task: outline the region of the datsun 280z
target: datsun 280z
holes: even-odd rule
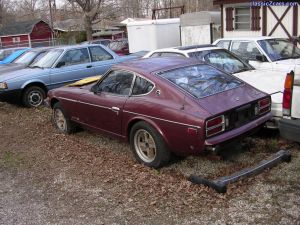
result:
[[[59,131],[67,133],[73,132],[77,126],[113,136],[129,142],[136,158],[139,162],[151,167],[157,168],[167,164],[172,153],[179,155],[198,155],[206,149],[212,150],[225,143],[249,133],[263,125],[271,117],[270,108],[271,103],[270,96],[256,89],[235,77],[220,70],[211,65],[190,59],[178,57],[171,58],[152,58],[133,61],[116,65],[97,82],[79,87],[69,86],[51,90],[48,94],[48,101],[53,109],[53,121]]]

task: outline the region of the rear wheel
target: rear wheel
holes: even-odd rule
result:
[[[159,133],[152,126],[145,122],[142,121],[135,124],[132,128],[130,134],[130,141],[131,147],[136,159],[141,163],[146,165],[150,167],[158,168],[164,166],[169,162],[170,156],[170,151],[166,147],[163,139]]]
[[[60,132],[69,134],[75,132],[76,128],[75,124],[71,121],[63,108],[60,104],[59,102],[58,102],[54,104],[53,109],[52,120],[55,126]]]
[[[23,94],[22,99],[23,104],[27,107],[37,107],[43,104],[44,98],[45,100],[46,95],[45,91],[40,87],[36,86],[33,86],[26,88]]]

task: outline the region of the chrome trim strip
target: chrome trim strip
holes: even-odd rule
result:
[[[189,124],[182,123],[173,121],[160,118],[150,116],[142,114],[132,112],[125,110],[122,111],[128,113],[136,115],[138,115],[146,117],[153,119],[162,120],[160,121],[168,122],[181,125],[192,127],[200,129],[202,128],[199,126],[197,126]],[[60,99],[61,99],[69,101],[76,102],[88,105],[97,107],[111,110],[112,108],[97,105],[75,100],[61,97]]]
[[[130,113],[131,114],[143,116],[148,118],[160,120],[166,122],[168,122],[181,125],[192,127],[200,129],[202,128],[199,126],[197,126],[189,124],[182,123],[173,121],[160,118],[150,116],[142,114],[132,112],[125,110],[122,111],[128,113]]]
[[[69,101],[76,102],[92,106],[100,108],[108,109],[111,110],[111,108],[109,107],[102,106],[98,105],[85,102],[75,100],[61,97],[59,98],[61,99]]]

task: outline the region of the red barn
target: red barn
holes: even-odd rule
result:
[[[27,46],[32,47],[43,46],[47,46],[51,45],[53,37],[53,33],[51,28],[50,28],[49,24],[42,20],[30,20],[32,21],[16,22],[12,23],[5,26],[0,29],[0,47],[10,47]]]

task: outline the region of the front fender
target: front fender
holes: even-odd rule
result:
[[[45,82],[39,79],[31,79],[33,80],[29,80],[22,84],[21,89],[23,89],[27,86],[34,83],[38,83],[46,87],[46,84],[44,83]]]

